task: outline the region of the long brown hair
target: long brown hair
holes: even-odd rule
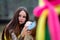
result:
[[[4,29],[2,35],[2,40],[4,40],[4,31],[6,34],[6,36],[9,40],[9,30],[16,28],[17,25],[21,27],[19,28],[24,27],[24,25],[26,22],[27,21],[29,20],[29,17],[27,9],[24,7],[19,7],[16,11],[13,18],[12,19]],[[20,25],[18,20],[19,14],[22,10],[26,12],[26,19],[25,23],[21,25]],[[18,32],[18,29],[17,30]]]

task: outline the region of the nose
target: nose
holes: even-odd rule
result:
[[[23,17],[20,17],[20,20],[23,20]]]

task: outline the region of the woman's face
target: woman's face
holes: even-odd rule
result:
[[[19,14],[19,15],[18,19],[20,24],[23,24],[26,20],[26,15],[25,11],[21,11]]]

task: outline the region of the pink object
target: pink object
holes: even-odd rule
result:
[[[46,7],[40,8],[40,6],[38,6],[34,8],[33,13],[34,16],[39,17],[40,16],[42,12]]]
[[[33,13],[35,15],[33,16],[40,17],[40,15],[41,15],[43,10],[44,10],[47,6],[49,11],[48,16],[48,27],[49,25],[48,29],[49,28],[51,40],[60,40],[60,23],[59,25],[60,22],[59,21],[57,12],[54,10],[54,6],[59,5],[60,5],[60,0],[44,0],[46,4],[46,6],[42,8],[41,9],[38,5],[35,9],[34,7]]]
[[[50,4],[54,6],[59,4],[60,6],[60,0],[44,0],[46,3],[46,1],[50,3]]]
[[[49,31],[50,29],[51,40],[60,40],[60,30],[58,17],[57,13],[55,11],[53,6],[48,2],[46,2],[47,5],[49,10],[48,19]]]
[[[41,8],[38,6],[34,8],[33,12],[34,16],[39,17],[41,15],[40,11],[41,13]]]

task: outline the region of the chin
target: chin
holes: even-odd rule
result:
[[[20,22],[19,24],[25,24],[21,22]]]

